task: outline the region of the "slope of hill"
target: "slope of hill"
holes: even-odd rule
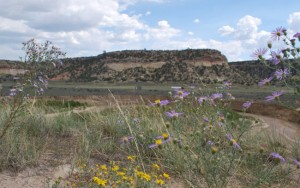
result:
[[[148,81],[155,82],[175,82],[196,83],[200,82],[205,83],[214,83],[221,82],[225,80],[229,81],[235,84],[254,85],[274,72],[274,69],[268,67],[257,61],[252,61],[234,62],[228,63],[227,58],[218,51],[209,49],[189,49],[185,50],[129,50],[105,53],[95,56],[89,57],[69,58],[63,59],[64,65],[48,76],[53,80],[78,81],[82,82],[97,81],[120,82]],[[0,63],[0,74],[2,78],[8,75],[24,74],[24,68],[17,63],[2,60]],[[292,71],[293,76],[292,79],[300,81],[300,77]],[[299,63],[294,63],[296,68],[300,70]]]

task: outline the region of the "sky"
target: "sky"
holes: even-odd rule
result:
[[[300,31],[300,0],[294,0],[283,1],[279,0],[21,0],[0,0],[0,59],[16,60],[26,55],[22,49],[22,43],[33,38],[42,43],[48,40],[65,52],[67,57],[95,56],[107,52],[123,50],[172,50],[208,48],[218,50],[227,57],[228,61],[234,61],[251,60],[251,55],[256,49],[265,47],[270,38],[271,32],[281,26],[287,28],[289,35]]]

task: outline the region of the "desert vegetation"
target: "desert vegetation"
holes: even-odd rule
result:
[[[70,164],[67,176],[49,178],[43,186],[53,187],[294,187],[299,184],[300,152],[299,148],[300,144],[299,135],[293,137],[267,127],[263,121],[247,114],[252,111],[255,102],[249,97],[240,104],[240,112],[233,111],[232,105],[235,98],[231,91],[232,83],[226,80],[214,88],[204,89],[208,87],[202,82],[197,85],[187,85],[167,91],[165,95],[149,98],[137,95],[125,103],[108,90],[108,96],[105,100],[106,105],[99,105],[102,101],[91,99],[87,102],[72,100],[57,100],[41,97],[48,87],[47,74],[54,74],[61,65],[61,59],[65,54],[48,42],[39,45],[34,39],[23,44],[26,54],[25,63],[32,68],[9,91],[8,96],[1,98],[0,113],[0,170],[21,171],[28,167],[36,167],[42,163],[48,167]],[[253,55],[272,71],[259,84],[259,90],[270,89],[264,100],[282,105],[286,100],[281,100],[285,94],[296,95],[300,93],[299,82],[295,79],[288,81],[289,77],[299,73],[294,61],[289,61],[290,57],[298,61],[299,48],[293,43],[300,38],[298,33],[288,40],[285,28],[277,28],[273,33],[274,39],[285,39],[288,50],[275,54],[271,44],[268,44],[269,49],[258,49]],[[290,110],[296,113],[297,102]],[[271,59],[265,57],[268,50],[270,51]],[[268,87],[272,82],[281,83]],[[187,66],[175,62],[175,66]],[[183,82],[185,78],[178,76]]]

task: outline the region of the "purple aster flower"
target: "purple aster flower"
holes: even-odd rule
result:
[[[186,97],[191,93],[186,91],[181,90],[177,90],[175,96],[173,97],[182,99]]]
[[[257,84],[260,86],[262,86],[267,84],[271,82],[270,81],[274,78],[272,77],[268,77],[270,78],[266,78],[262,80]]]
[[[295,38],[299,38],[298,39],[300,42],[300,33],[298,32],[292,36]]]
[[[289,71],[286,67],[285,69],[281,69],[277,70],[276,71],[274,74],[277,79],[281,80],[286,77],[289,73]]]
[[[273,31],[272,31],[271,35],[271,39],[274,40],[279,40],[281,36],[285,35],[286,31],[287,30],[283,27],[279,27],[277,28]]]
[[[223,84],[224,88],[230,88],[232,85],[230,82],[226,81],[224,81]]]
[[[178,116],[183,114],[184,113],[175,112],[175,110],[171,110],[170,112],[165,112],[165,113],[169,118],[178,117]]]
[[[234,140],[231,134],[226,134],[227,139],[229,140],[231,145],[235,148],[239,150],[241,150],[241,147],[240,146],[235,139]]]
[[[207,143],[209,145],[213,146],[214,144],[214,142],[209,140]]]
[[[273,152],[269,155],[269,158],[277,160],[279,160],[283,163],[287,162],[286,161],[280,154]]]
[[[257,59],[261,59],[259,60],[265,59],[263,57],[266,53],[268,50],[264,48],[259,48],[261,49],[257,49],[256,52],[255,50],[251,56],[252,58]]]
[[[271,101],[279,98],[284,92],[282,91],[274,91],[271,96],[267,96],[266,99],[266,101]]]
[[[245,101],[247,102],[243,103],[242,108],[243,106],[243,109],[247,110],[249,107],[250,109],[250,107],[252,104],[253,103],[249,101]]]
[[[158,100],[160,99],[156,100],[155,101],[154,103],[150,103],[150,106],[162,106],[166,105],[170,103],[168,100]]]
[[[210,120],[206,117],[204,117],[203,120],[208,123],[209,121]]]
[[[300,162],[299,161],[295,159],[294,161],[293,159],[293,164],[297,166],[298,167],[300,167]]]
[[[282,50],[278,50],[277,52],[273,51],[271,52],[271,56],[270,61],[275,65],[279,64],[281,59],[282,59]]]
[[[218,126],[222,127],[224,124],[222,122],[218,121]]]
[[[211,99],[213,100],[218,99],[222,99],[223,98],[223,94],[221,93],[214,93],[213,95],[212,93]]]
[[[209,99],[206,97],[199,97],[198,100],[199,105],[202,105],[203,102]]]

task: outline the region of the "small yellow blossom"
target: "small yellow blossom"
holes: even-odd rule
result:
[[[157,164],[153,164],[152,167],[157,170],[160,170],[160,166]]]
[[[215,146],[212,146],[211,149],[212,154],[215,154],[218,150],[219,149]]]
[[[235,143],[237,143],[235,139],[231,139],[230,142],[231,146],[232,145]]]
[[[145,173],[143,173],[142,178],[146,180],[146,181],[150,181],[151,177],[149,174]]]
[[[156,146],[157,145],[161,145],[162,144],[162,140],[160,139],[159,139],[155,141]]]
[[[113,166],[112,171],[118,171],[119,170],[119,166],[115,166],[117,165]]]
[[[134,161],[136,157],[137,156],[129,156],[126,158],[130,161]]]
[[[158,99],[159,100],[155,100],[155,104],[160,104],[161,101]]]
[[[157,179],[156,182],[158,185],[164,185],[164,181],[161,179]]]
[[[119,176],[123,176],[127,174],[124,172],[117,172],[118,177]]]
[[[170,179],[170,178],[169,174],[165,173],[163,173],[164,178],[169,179]]]
[[[165,140],[169,138],[169,135],[167,133],[163,133],[162,135]]]
[[[102,165],[100,166],[101,170],[107,171],[105,170],[107,170],[107,166],[106,165]]]
[[[99,185],[100,185],[105,187],[107,182],[107,180],[101,179],[97,177],[93,177],[93,181]]]

